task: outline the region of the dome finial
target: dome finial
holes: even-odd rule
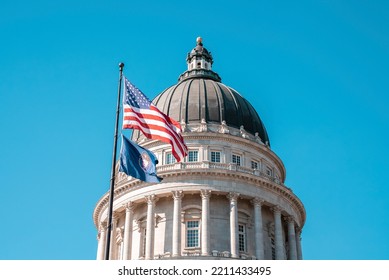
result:
[[[197,37],[196,41],[197,43],[197,45],[202,45],[202,38],[201,37]]]

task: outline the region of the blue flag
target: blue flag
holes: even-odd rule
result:
[[[128,139],[122,134],[122,143],[120,155],[120,166],[119,171],[123,172],[128,175],[141,180],[141,181],[159,183],[163,178],[158,177],[156,173],[156,165],[158,161],[155,155],[150,151],[138,145],[134,142]]]

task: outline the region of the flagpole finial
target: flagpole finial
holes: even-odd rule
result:
[[[124,67],[124,63],[122,62],[120,62],[119,65],[120,70],[122,71]]]

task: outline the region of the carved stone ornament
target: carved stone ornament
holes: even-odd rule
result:
[[[247,139],[245,138],[249,138],[249,136],[245,129],[244,130],[244,126],[242,124],[240,127],[240,133],[241,137]]]
[[[237,201],[238,198],[240,194],[235,192],[230,192],[227,196],[227,198],[231,201]]]
[[[179,200],[183,198],[184,194],[182,190],[177,190],[179,191],[172,191],[172,195],[174,200],[179,199]]]
[[[260,137],[259,138],[259,134],[257,131],[255,134],[255,141],[258,143],[263,144],[263,143]]]
[[[202,189],[200,190],[201,198],[204,199],[209,199],[211,195],[211,190]]]
[[[219,133],[228,134],[230,132],[225,120],[223,120],[218,131]]]
[[[202,121],[201,122],[199,132],[206,132],[208,130],[207,127],[207,123],[204,118],[200,120]]]
[[[186,132],[187,131],[187,127],[186,123],[184,119],[182,119],[180,124],[181,126],[181,128],[182,132]]]
[[[264,201],[264,200],[258,197],[256,197],[252,199],[251,202],[254,206],[256,205],[260,207],[263,205]]]

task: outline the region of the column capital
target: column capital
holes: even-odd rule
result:
[[[107,227],[107,223],[108,222],[104,221],[100,223],[99,226],[99,232],[104,231],[105,231]]]
[[[135,206],[133,202],[131,201],[122,205],[125,207],[126,211],[126,213],[131,212],[133,212]]]
[[[211,190],[203,189],[201,189],[200,192],[201,198],[204,199],[209,199],[211,195]]]
[[[281,213],[283,209],[277,205],[271,208],[271,210],[276,214],[281,214]]]
[[[284,221],[288,222],[286,223],[291,223],[295,224],[295,221],[293,216],[286,216],[285,218],[284,216]]]
[[[153,205],[157,202],[158,198],[155,194],[151,194],[153,195],[149,195],[145,196],[145,200],[148,205]]]
[[[182,190],[177,190],[179,191],[173,191],[171,192],[174,200],[179,200],[183,198],[184,194]]]
[[[234,192],[230,192],[227,196],[227,198],[231,201],[237,201],[237,200],[240,195],[239,193]]]
[[[262,206],[264,202],[264,199],[257,197],[256,197],[252,199],[251,202],[254,206]]]

